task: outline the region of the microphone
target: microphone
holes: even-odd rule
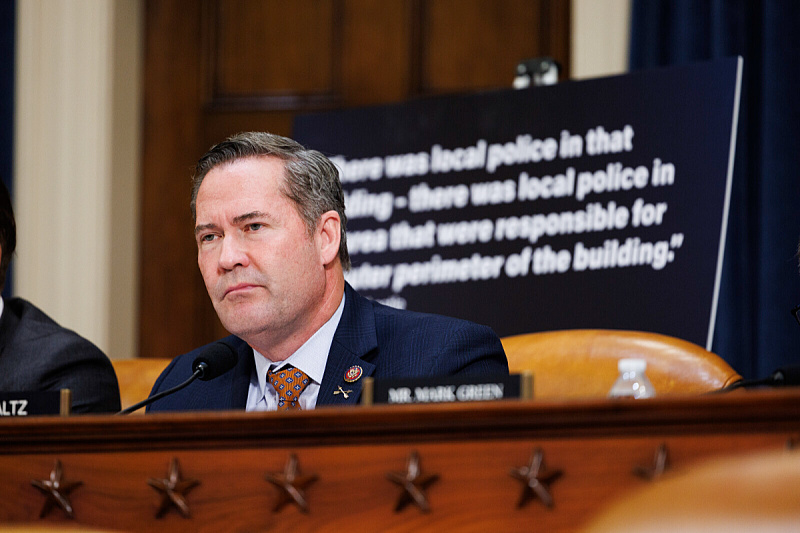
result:
[[[218,341],[210,345],[195,358],[192,365],[193,375],[183,383],[154,395],[115,414],[127,415],[154,402],[159,399],[183,389],[197,379],[209,381],[225,373],[235,367],[238,361],[238,354],[234,347],[223,341]]]
[[[238,355],[233,346],[222,341],[217,341],[204,350],[195,359],[192,366],[193,371],[196,375],[199,371],[198,379],[205,381],[209,381],[221,375],[236,366],[238,359]]]
[[[776,387],[777,386],[795,386],[800,385],[800,366],[787,366],[774,371],[771,377]]]
[[[727,391],[739,388],[745,388],[759,386],[786,387],[800,385],[800,366],[787,366],[775,370],[769,377],[753,380],[741,380],[733,383],[721,390]]]

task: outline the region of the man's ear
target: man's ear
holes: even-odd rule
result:
[[[331,210],[323,214],[318,223],[316,236],[321,257],[325,266],[334,261],[338,256],[341,237],[341,221],[339,215],[336,211]]]

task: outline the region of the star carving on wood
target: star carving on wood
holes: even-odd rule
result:
[[[186,497],[192,489],[201,484],[198,480],[192,479],[183,479],[179,462],[177,458],[172,458],[166,479],[148,479],[147,483],[158,492],[162,495],[162,501],[156,513],[156,518],[160,518],[164,516],[171,507],[176,507],[184,518],[190,518],[190,510],[186,501]]]
[[[387,478],[392,482],[400,486],[403,490],[395,507],[395,512],[399,512],[409,504],[413,502],[419,507],[422,512],[430,512],[430,506],[424,491],[432,484],[440,478],[437,474],[429,475],[422,475],[421,471],[419,454],[415,451],[412,451],[408,458],[406,472],[402,473],[390,472],[386,474]]]
[[[657,449],[654,456],[653,466],[651,467],[636,466],[632,472],[638,476],[651,481],[655,480],[661,477],[669,467],[669,457],[668,450],[665,444],[662,443]]]
[[[510,475],[524,484],[522,493],[517,505],[518,509],[522,507],[530,500],[538,498],[546,507],[551,508],[554,506],[554,501],[550,491],[550,485],[562,476],[563,471],[559,470],[547,471],[544,462],[544,455],[541,449],[537,447],[532,454],[528,465],[511,469]]]
[[[308,513],[308,504],[304,490],[318,479],[318,475],[301,475],[299,469],[297,456],[294,454],[290,454],[282,473],[269,473],[265,475],[266,480],[275,486],[279,492],[278,498],[272,512],[277,512],[289,503],[293,503],[304,513]]]
[[[69,494],[76,488],[82,485],[83,481],[65,482],[63,478],[63,468],[60,460],[56,460],[55,464],[47,480],[32,480],[31,484],[37,489],[47,496],[43,507],[40,513],[40,518],[44,517],[56,506],[61,508],[69,518],[74,518],[74,511],[69,498]]]

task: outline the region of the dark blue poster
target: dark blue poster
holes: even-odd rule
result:
[[[578,328],[634,329],[668,334],[706,346],[710,345],[722,258],[738,104],[741,60],[733,59],[543,87],[431,98],[401,104],[299,116],[295,122],[295,139],[330,156],[339,167],[346,194],[347,238],[354,266],[345,277],[360,293],[397,307],[461,317],[493,327],[500,336],[539,331]]]

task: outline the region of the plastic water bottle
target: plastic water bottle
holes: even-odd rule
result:
[[[619,376],[608,394],[609,398],[621,398],[640,399],[651,398],[655,396],[655,391],[651,383],[645,374],[646,366],[646,361],[642,359],[627,358],[618,360]]]

